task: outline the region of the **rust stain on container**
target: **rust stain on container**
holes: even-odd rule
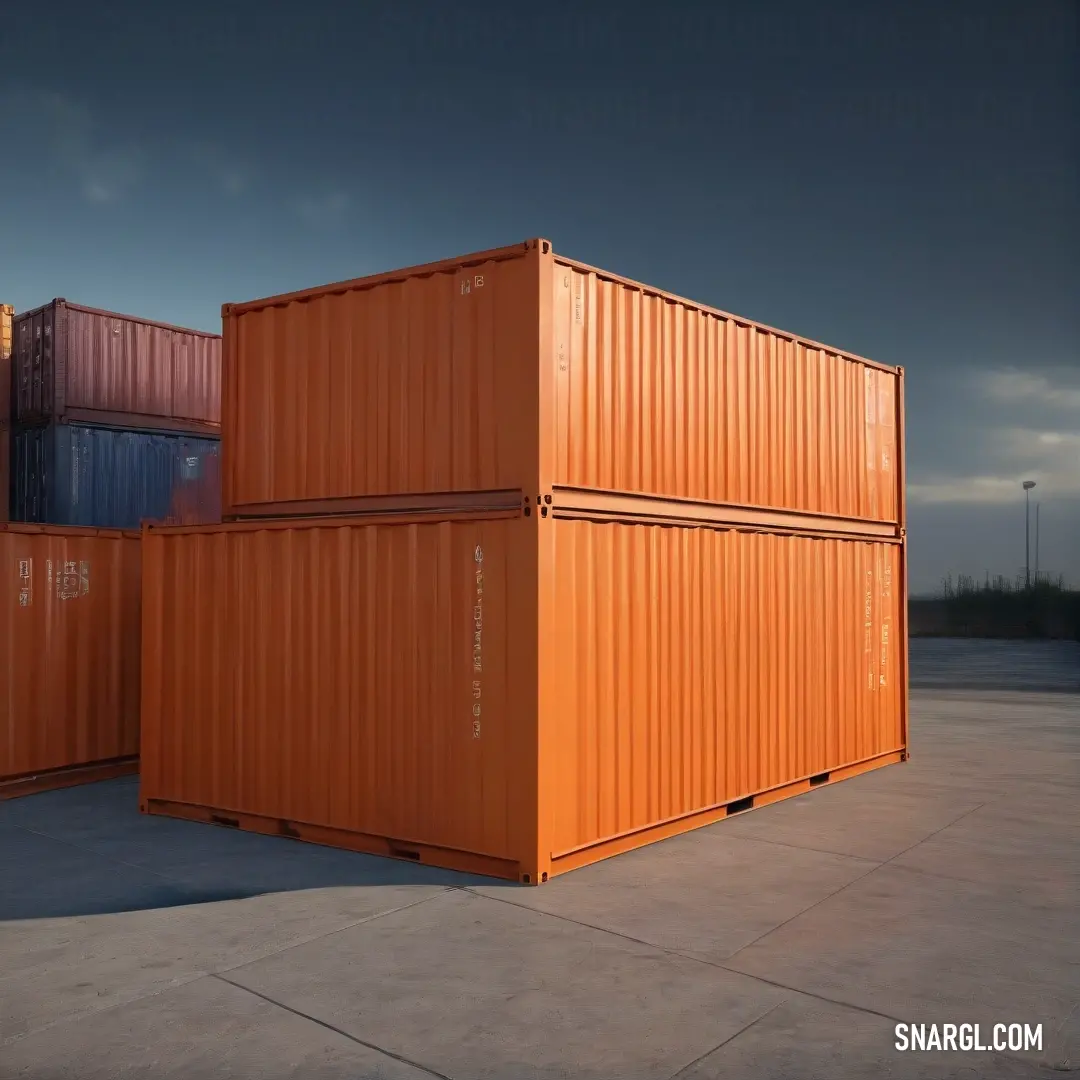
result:
[[[111,414],[102,423],[115,424],[119,414],[149,418],[143,426],[151,426],[153,418],[185,420],[197,425],[220,424],[221,364],[221,336],[79,306],[59,298],[45,306],[14,317],[14,418],[19,424],[68,420],[77,412],[82,421],[93,421],[87,413]]]
[[[216,524],[222,521],[221,503],[220,455],[216,453],[193,459],[193,465],[198,467],[192,477],[182,479],[174,491],[167,516],[160,524],[183,526],[188,525]]]
[[[287,503],[496,489],[547,493],[557,486],[792,510],[818,515],[899,523],[898,370],[685,300],[555,255],[547,241],[537,239],[514,247],[224,308],[223,502],[226,515],[287,512]]]
[[[137,533],[10,524],[0,527],[0,662],[3,672],[0,700],[0,798],[105,775],[127,768],[138,753],[140,644],[140,539]]]
[[[142,808],[535,883],[566,870],[745,809],[902,758],[905,751],[902,676],[906,643],[896,635],[900,610],[901,542],[591,520],[588,511],[557,518],[538,513],[463,514],[432,522],[421,515],[232,523],[214,528],[144,529]]]

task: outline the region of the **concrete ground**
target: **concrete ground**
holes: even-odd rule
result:
[[[1022,1078],[1080,1070],[1080,769],[1080,696],[1063,691],[1080,670],[1080,649],[993,652],[994,690],[949,689],[970,684],[979,648],[920,643],[913,656],[913,760],[580,870],[531,889],[276,839],[138,815],[135,782],[123,780],[0,803],[0,1078],[422,1079],[639,1078]],[[981,1023],[985,1042],[995,1023],[1042,1024],[1043,1052],[896,1052],[893,1027],[898,1023]]]

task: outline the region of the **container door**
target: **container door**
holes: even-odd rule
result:
[[[24,318],[16,320],[13,360],[14,396],[14,415],[17,422],[32,423],[51,417],[54,392],[55,350],[57,327],[57,305],[53,304]]]

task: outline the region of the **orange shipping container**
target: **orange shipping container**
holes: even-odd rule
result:
[[[140,539],[137,533],[10,524],[0,527],[0,666],[3,672],[0,696],[0,797],[134,771],[139,739],[140,601]]]
[[[249,522],[198,528],[150,528],[144,532],[142,805],[144,810],[232,825],[535,883],[600,858],[865,769],[901,760],[906,750],[906,666],[902,543],[609,522],[506,511],[433,520],[417,515],[373,522],[355,518]]]
[[[13,375],[11,358],[12,354],[13,323],[14,309],[12,305],[0,304],[0,426],[7,427],[12,421],[12,402],[11,395]]]
[[[536,240],[510,248],[223,308],[223,500],[227,517],[369,509],[362,500],[393,496],[402,508],[458,506],[447,494],[471,492],[477,506],[521,505],[525,495],[553,495],[556,504],[596,509],[616,491],[696,504],[654,509],[662,516],[710,516],[698,504],[781,509],[815,516],[818,530],[842,519],[901,525],[899,490],[901,372],[644,286],[556,255],[547,241]]]
[[[12,328],[14,312],[14,306],[7,304],[0,304],[0,360],[5,360],[10,357],[12,349]]]

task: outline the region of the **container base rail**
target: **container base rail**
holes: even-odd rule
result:
[[[0,779],[0,802],[18,797],[134,775],[139,771],[139,757],[129,757],[110,761],[62,767],[57,769]]]
[[[704,808],[630,832],[609,837],[568,851],[552,853],[552,876],[571,871],[602,860],[716,823],[724,819],[807,793],[880,768],[908,760],[907,751],[898,750],[812,776],[799,779],[716,806]]]
[[[514,861],[490,855],[332,827],[157,798],[143,798],[140,803],[141,812],[290,839],[449,870],[536,885],[558,875],[658,841],[716,823],[721,820],[906,760],[906,750],[896,750],[730,801],[722,805],[704,808],[624,834],[609,837],[567,852],[552,852],[551,871],[534,880]]]

